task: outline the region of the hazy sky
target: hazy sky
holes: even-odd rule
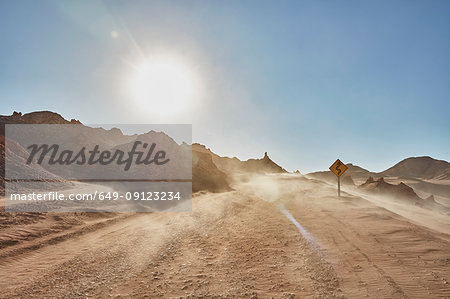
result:
[[[193,140],[205,144],[220,155],[236,156],[242,159],[262,157],[266,150],[271,158],[289,170],[298,169],[302,172],[327,169],[336,158],[379,172],[406,157],[427,155],[450,162],[450,1],[117,1],[20,1],[0,0],[0,114],[10,114],[14,111],[50,110],[86,123],[193,123]],[[126,87],[135,66],[141,61],[162,54],[179,61],[195,75],[198,93],[186,109],[176,115],[157,115],[158,99],[148,99],[147,103],[137,102],[130,97]]]

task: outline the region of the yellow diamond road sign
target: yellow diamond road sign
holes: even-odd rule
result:
[[[348,168],[345,164],[338,159],[328,168],[338,177],[342,175]]]

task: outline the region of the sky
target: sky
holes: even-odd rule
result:
[[[57,112],[67,119],[75,118],[86,124],[134,124],[171,123],[192,124],[192,141],[204,144],[218,154],[243,159],[262,157],[266,151],[274,161],[290,171],[299,170],[303,173],[327,169],[338,158],[347,163],[353,163],[373,171],[381,171],[410,156],[429,156],[450,162],[450,1],[123,1],[48,1],[0,0],[0,115],[10,115],[14,111],[27,112],[46,110]],[[193,92],[183,107],[166,99],[148,98],[137,100],[129,89],[139,64],[162,56],[189,71]]]

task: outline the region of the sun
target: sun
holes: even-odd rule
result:
[[[153,116],[158,116],[162,118],[170,118],[170,116],[176,116],[183,112],[186,112],[193,103],[197,90],[196,78],[192,70],[185,63],[174,58],[166,57],[156,57],[141,62],[134,70],[130,83],[131,96],[137,104],[141,110],[146,111]]]

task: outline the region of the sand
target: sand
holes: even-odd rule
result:
[[[379,298],[445,298],[450,296],[450,252],[449,217],[440,217],[440,224],[421,219],[420,212],[403,215],[380,200],[372,199],[345,189],[341,198],[337,198],[334,186],[297,175],[242,176],[232,187],[236,190],[217,194],[203,193],[194,196],[192,213],[147,213],[111,215],[108,219],[97,219],[101,224],[85,221],[80,225],[40,237],[24,238],[0,248],[0,298],[31,297],[62,297],[71,298],[110,297],[255,298],[346,298],[372,297]],[[44,220],[33,222],[46,225]],[[23,224],[21,229],[27,230],[27,224]],[[429,214],[441,212],[427,210]]]

